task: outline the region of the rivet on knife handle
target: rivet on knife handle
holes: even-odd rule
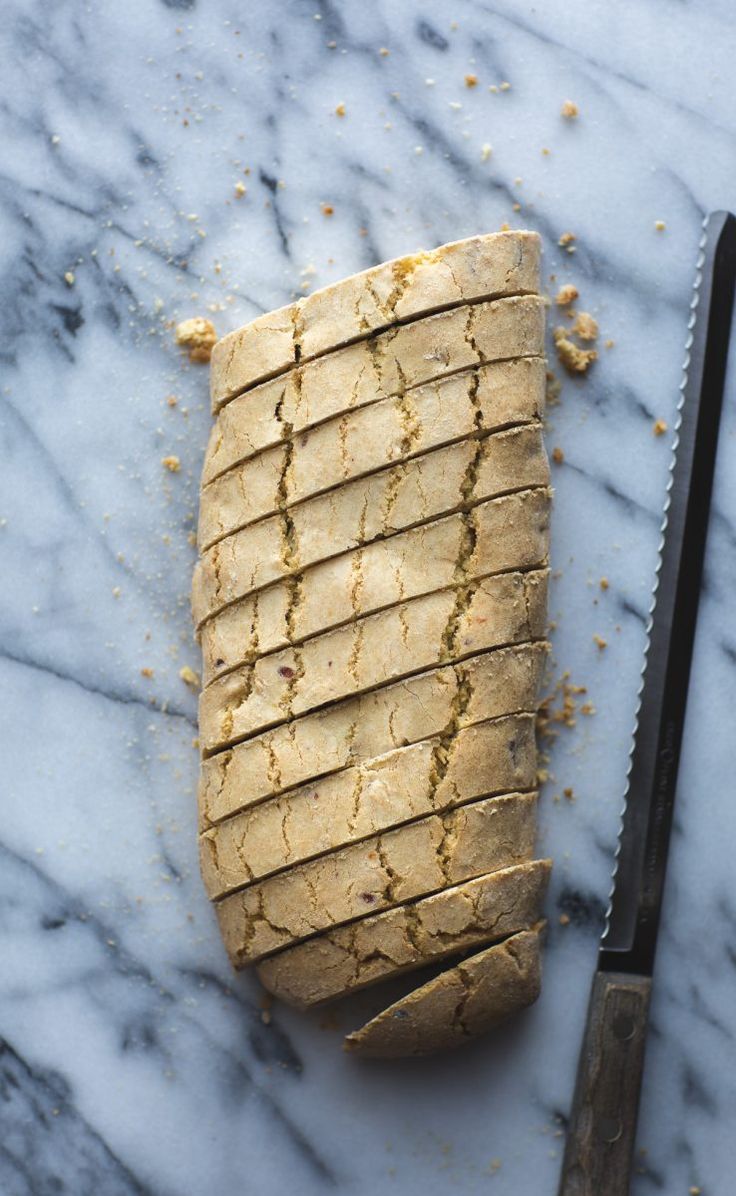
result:
[[[697,267],[676,432],[675,452],[668,490],[655,592],[657,600],[650,613],[647,654],[634,737],[611,902],[594,979],[562,1171],[560,1196],[628,1196],[643,1064],[649,1000],[660,917],[702,575],[736,285],[736,217],[720,211],[706,218]]]

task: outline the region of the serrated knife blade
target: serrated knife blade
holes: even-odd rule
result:
[[[728,212],[715,212],[705,219],[697,266],[657,574],[648,628],[648,644],[639,696],[611,900],[592,987],[558,1196],[628,1196],[652,981],[701,584],[736,283],[736,218]]]

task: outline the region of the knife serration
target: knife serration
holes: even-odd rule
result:
[[[700,588],[731,324],[736,268],[736,221],[730,213],[716,212],[706,218],[699,247],[656,570],[647,628],[647,643],[637,701],[611,893],[601,948],[600,966],[637,973],[651,973],[660,912]]]

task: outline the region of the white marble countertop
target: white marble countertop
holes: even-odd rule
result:
[[[699,226],[706,209],[736,204],[735,28],[727,1],[405,2],[134,0],[127,4],[10,0],[4,9],[0,237],[3,293],[0,650],[4,776],[0,851],[0,1189],[4,1196],[207,1196],[233,1192],[284,1193],[553,1195],[617,826],[670,448],[651,426],[674,415]],[[255,980],[231,974],[198,875],[195,840],[195,699],[178,678],[183,664],[198,665],[187,613],[198,475],[209,424],[206,370],[183,363],[170,331],[174,320],[209,313],[221,333],[300,292],[388,257],[508,223],[543,233],[546,275],[575,285],[612,345],[583,382],[565,380],[560,403],[549,412],[549,444],[565,451],[554,473],[554,670],[587,687],[596,712],[559,734],[542,800],[541,850],[555,856],[544,989],[540,1003],[498,1035],[457,1055],[409,1065],[362,1065],[340,1052],[341,1036],[373,998],[309,1017],[278,1006],[264,1025]],[[730,761],[736,693],[736,362],[722,441],[646,1070],[634,1194],[726,1196],[734,1176],[736,915],[736,807]],[[575,122],[559,116],[565,98],[580,105]],[[557,246],[563,231],[576,233],[574,255]],[[166,454],[182,458],[178,475],[161,468]]]

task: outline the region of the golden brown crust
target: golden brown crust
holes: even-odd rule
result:
[[[487,649],[543,637],[546,594],[546,570],[521,573],[511,572],[484,578],[463,589],[442,591],[395,606],[265,657],[214,682],[199,697],[200,743],[205,756],[273,726],[354,694],[364,692],[413,673]]]
[[[487,799],[453,810],[442,816],[435,815],[298,866],[228,896],[215,904],[223,939],[233,964],[238,968],[324,930],[498,869],[530,860],[533,848],[536,794],[525,793]]]
[[[536,293],[539,287],[539,239],[536,233],[514,232],[475,237],[382,264],[316,292],[298,302],[256,319],[217,342],[212,353],[211,394],[214,411],[236,394],[265,378],[359,338],[364,338],[398,322],[411,320],[443,307],[497,295]]]
[[[330,1001],[458,953],[494,941],[533,925],[539,917],[551,867],[549,860],[535,860],[482,876],[344,927],[335,928],[305,942],[286,949],[258,964],[258,974],[264,986],[279,999],[302,1009]]]
[[[426,1055],[471,1041],[535,1001],[539,995],[541,979],[539,932],[528,929],[467,959],[433,979],[381,1012],[364,1026],[347,1036],[344,1046],[351,1052],[365,1057],[388,1058]]]
[[[536,779],[535,713],[525,713],[481,723],[381,755],[266,802],[221,823],[202,835],[200,845],[201,870],[209,896],[215,900],[242,886],[305,861],[433,813],[439,813],[489,794],[533,789]]]
[[[203,830],[272,796],[400,747],[425,740],[474,723],[536,708],[541,678],[549,645],[540,642],[489,651],[451,666],[440,667],[343,702],[318,713],[309,714],[203,761],[199,791],[200,822]]]

